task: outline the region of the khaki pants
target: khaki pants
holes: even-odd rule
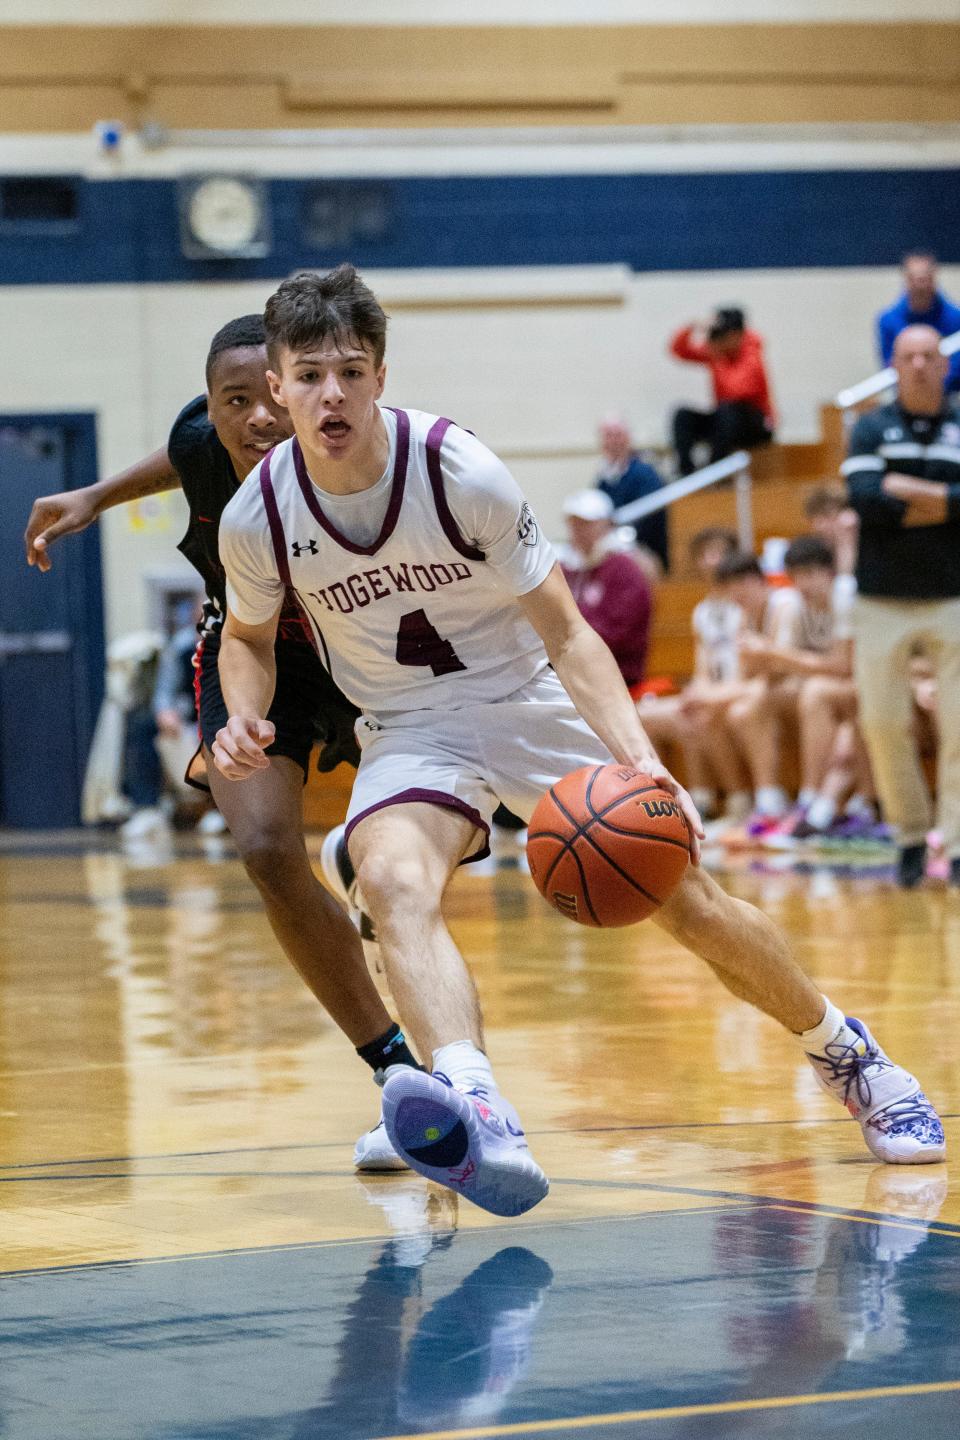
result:
[[[885,816],[896,829],[901,846],[920,844],[934,822],[932,801],[919,759],[914,733],[912,696],[908,674],[909,659],[914,650],[921,650],[935,667],[939,685],[940,733],[937,786],[938,798],[936,821],[950,857],[960,856],[960,598],[922,601],[858,597],[854,611],[855,671],[861,706],[861,723]]]

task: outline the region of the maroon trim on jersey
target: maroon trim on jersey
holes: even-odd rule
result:
[[[449,542],[464,558],[482,561],[486,558],[484,552],[470,545],[460,532],[447,501],[443,480],[440,453],[443,439],[447,431],[455,422],[441,418],[431,428],[426,439],[426,463],[435,505],[442,528]]]
[[[317,499],[314,487],[309,476],[299,441],[294,437],[292,448],[295,471],[302,495],[313,517],[336,543],[351,553],[367,556],[375,554],[391,536],[397,524],[404,492],[409,452],[410,423],[405,411],[393,410],[397,421],[396,452],[390,499],[380,533],[369,547],[357,545],[341,533],[323,510]]]
[[[270,451],[260,465],[259,481],[278,569],[279,577],[287,589],[293,589],[286,549],[285,537],[271,476],[271,463],[275,451]]]
[[[346,826],[344,838],[347,843],[353,830],[360,821],[378,811],[400,804],[425,803],[455,810],[470,820],[483,834],[483,842],[480,848],[459,862],[464,865],[485,858],[490,854],[489,841],[490,827],[477,810],[461,799],[446,792],[430,789],[410,788],[369,806],[351,819]]]

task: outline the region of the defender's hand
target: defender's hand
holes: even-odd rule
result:
[[[269,766],[269,759],[264,750],[275,740],[275,726],[269,721],[253,716],[231,716],[226,725],[218,731],[211,753],[219,770],[229,779],[242,780]]]
[[[80,490],[39,498],[33,503],[24,537],[27,563],[45,572],[52,568],[48,552],[49,546],[61,536],[82,531],[97,518],[97,507],[87,491]]]

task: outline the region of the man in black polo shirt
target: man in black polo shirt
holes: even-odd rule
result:
[[[908,663],[912,654],[922,650],[937,669],[942,714],[938,775],[937,822],[950,863],[951,882],[960,886],[960,413],[945,400],[947,361],[939,352],[940,335],[928,325],[911,325],[895,341],[893,363],[899,378],[898,400],[860,418],[850,439],[849,456],[843,466],[851,505],[859,514],[858,598],[855,614],[855,658],[862,724],[886,818],[899,830],[899,882],[907,888],[917,885],[924,875],[926,835],[933,823],[933,807],[914,741]]]
[[[274,403],[266,379],[267,360],[262,316],[252,314],[230,322],[213,337],[206,363],[207,393],[188,403],[174,422],[167,446],[125,471],[89,487],[35,500],[25,534],[28,563],[50,569],[49,546],[59,537],[82,530],[109,507],[182,485],[190,510],[189,527],[179,547],[204,580],[207,595],[196,658],[200,746],[189,771],[191,781],[209,788],[226,820],[248,874],[258,888],[274,934],[293,965],[375,1073],[395,1063],[417,1064],[398,1027],[390,1018],[367,970],[356,929],[313,873],[303,840],[302,790],[314,741],[322,741],[321,768],[359,760],[352,726],[358,712],[336,688],[313,648],[301,614],[289,600],[282,609],[276,644],[277,687],[269,716],[276,729],[268,766],[244,787],[225,779],[210,758],[210,746],[227,717],[217,666],[221,629],[226,610],[225,575],[217,547],[220,515],[244,478],[273,446],[293,433],[288,415]],[[354,1159],[359,1169],[406,1169],[378,1126],[358,1141]]]

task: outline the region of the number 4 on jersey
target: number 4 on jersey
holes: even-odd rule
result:
[[[402,615],[397,632],[396,659],[399,664],[410,666],[429,666],[435,677],[467,669],[456,654],[450,641],[444,639],[430,623],[424,610],[420,609]]]

